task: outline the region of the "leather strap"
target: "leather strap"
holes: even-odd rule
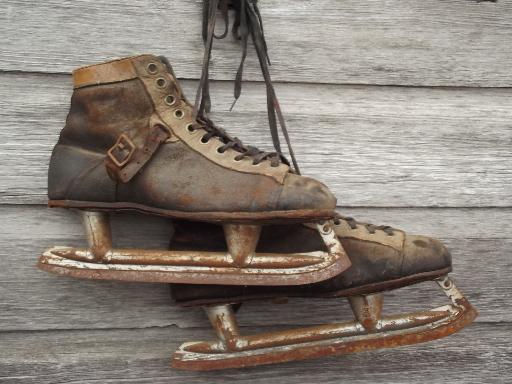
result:
[[[131,180],[151,158],[161,144],[170,138],[171,134],[169,130],[164,126],[160,124],[156,124],[151,126],[150,130],[142,147],[137,147],[128,136],[122,134],[114,145],[107,151],[106,165],[108,173],[114,180],[125,183]]]
[[[75,89],[87,86],[107,83],[111,83],[133,79],[138,76],[132,63],[132,58],[127,58],[108,62],[101,64],[84,67],[73,71],[73,81]]]

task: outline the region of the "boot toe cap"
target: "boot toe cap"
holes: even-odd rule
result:
[[[334,210],[336,207],[336,198],[326,185],[314,179],[289,173],[286,177],[282,190],[277,203],[277,210]]]
[[[408,275],[430,272],[451,268],[451,255],[450,253],[443,243],[436,239],[424,236],[414,235],[407,235],[404,244],[404,257],[402,269],[402,272]]]

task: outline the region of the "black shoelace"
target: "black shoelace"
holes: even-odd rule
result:
[[[339,225],[342,219],[344,222],[345,220],[351,229],[357,229],[358,225],[364,226],[369,234],[375,234],[376,230],[380,230],[386,233],[387,235],[392,236],[394,235],[394,228],[390,226],[384,225],[376,225],[367,223],[363,223],[359,222],[353,218],[344,216],[337,214],[334,220],[334,224]]]
[[[234,159],[239,161],[245,158],[252,158],[252,165],[257,165],[265,160],[269,160],[272,167],[278,167],[282,161],[287,164],[287,160],[275,152],[266,152],[252,146],[246,146],[236,137],[230,136],[226,131],[221,128],[216,126],[212,121],[205,116],[196,116],[196,122],[187,128],[192,132],[201,128],[205,132],[201,138],[202,142],[207,143],[211,138],[216,137],[221,141],[222,145],[216,149],[220,153],[224,153],[227,149],[232,149],[239,153]],[[188,104],[189,104],[180,87],[176,82],[175,87],[176,97]],[[176,77],[169,61],[163,56],[159,57],[173,77]]]
[[[252,158],[252,165],[257,165],[265,160],[269,160],[272,167],[276,167],[280,165],[281,162],[287,162],[277,152],[266,152],[252,146],[246,146],[236,137],[230,136],[226,131],[221,128],[216,126],[212,121],[205,117],[197,117],[197,127],[192,126],[191,130],[198,129],[202,129],[207,132],[201,138],[202,142],[207,143],[212,137],[216,137],[224,144],[217,149],[218,153],[223,153],[230,148],[240,153],[234,158],[235,161],[239,161],[245,158]]]
[[[232,33],[242,44],[242,58],[236,74],[233,106],[241,95],[242,87],[243,68],[246,60],[249,37],[251,38],[255,47],[266,86],[267,100],[267,108],[270,132],[274,146],[279,158],[283,158],[278,128],[278,122],[285,139],[295,172],[300,175],[300,170],[298,166],[280,106],[271,78],[269,68],[270,64],[261,15],[257,5],[257,0],[204,0],[203,9],[203,29],[202,34],[205,47],[203,62],[202,73],[195,101],[195,110],[198,118],[204,118],[211,111],[211,104],[209,84],[209,67],[214,39],[223,39],[228,35],[229,25],[229,10],[233,10],[235,16]],[[218,8],[220,10],[224,20],[224,31],[219,36],[215,32],[216,17]]]

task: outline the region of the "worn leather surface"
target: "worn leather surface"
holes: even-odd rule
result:
[[[130,59],[117,59],[98,65],[87,66],[73,71],[73,83],[75,88],[79,88],[94,85],[117,82],[133,79],[137,77],[137,76]]]
[[[269,298],[287,296],[296,296],[300,297],[336,295],[340,291],[398,279],[418,274],[451,268],[451,255],[439,240],[423,236],[409,235],[402,231],[394,230],[392,237],[379,229],[373,235],[367,231],[361,223],[354,230],[342,220],[339,225],[335,225],[335,230],[352,263],[350,268],[338,276],[318,283],[300,286],[276,287],[199,285],[172,284],[173,298],[183,305],[208,302],[241,301],[252,298]],[[290,225],[264,226],[256,252],[270,252],[285,253],[314,251],[323,248],[323,243],[315,230],[303,225]],[[175,237],[170,248],[184,250],[188,249],[226,251],[226,247],[222,227],[216,225],[184,222],[175,222]]]
[[[340,219],[335,221],[335,229],[338,237],[345,239],[350,239],[373,242],[381,245],[390,247],[401,253],[403,248],[406,235],[404,231],[397,229],[393,229],[391,237],[387,232],[380,230],[376,230],[373,234],[366,228],[365,223],[355,223],[354,228],[350,226],[348,221]]]
[[[234,160],[239,153],[231,148],[222,154],[216,150],[223,144],[217,138],[213,138],[207,143],[203,143],[201,139],[205,132],[201,130],[191,132],[187,130],[187,125],[194,122],[193,109],[189,103],[183,97],[177,97],[177,101],[170,107],[165,101],[167,95],[181,95],[182,91],[172,73],[168,71],[164,64],[152,56],[144,55],[133,60],[133,64],[137,71],[159,115],[176,136],[188,145],[191,149],[196,151],[213,162],[221,165],[226,168],[241,172],[253,174],[262,174],[273,178],[282,183],[289,171],[289,167],[283,163],[276,167],[270,167],[265,161],[255,166],[249,158],[238,162]],[[151,65],[156,65],[156,73],[148,73],[147,68]],[[167,84],[163,87],[158,86],[158,79],[163,79]],[[184,114],[179,118],[175,117],[178,110]]]
[[[245,212],[311,210],[334,210],[337,201],[325,185],[315,180],[291,173],[289,167],[283,163],[274,168],[267,159],[256,165],[251,158],[235,159],[240,153],[230,148],[221,153],[217,150],[223,143],[215,137],[204,143],[200,140],[206,132],[202,129],[188,130],[193,120],[193,112],[170,68],[157,57],[149,54],[82,68],[74,72],[75,87],[66,124],[54,149],[50,163],[48,192],[50,200],[72,200],[106,202],[131,202],[162,209],[189,212]],[[130,160],[121,165],[107,156],[109,149],[117,160]],[[156,123],[163,129],[155,129]],[[122,134],[125,139],[118,141]]]

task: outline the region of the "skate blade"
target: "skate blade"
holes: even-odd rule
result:
[[[146,282],[233,285],[300,285],[325,280],[335,276],[346,270],[351,264],[332,227],[327,224],[315,224],[328,252],[320,251],[294,254],[254,253],[252,249],[256,247],[257,237],[254,232],[259,228],[253,227],[234,228],[230,225],[227,231],[231,246],[229,252],[218,252],[163,250],[120,249],[112,248],[110,228],[107,215],[94,213],[85,213],[84,218],[91,248],[54,247],[47,250],[39,259],[38,267],[43,270],[65,276],[92,279]]]
[[[65,247],[52,247],[39,258],[38,267],[43,270],[65,276],[91,279],[145,282],[238,285],[296,285],[312,283],[338,275],[346,269],[344,264],[338,262],[336,255],[318,252],[295,255],[255,254],[248,265],[240,267],[234,265],[229,255],[224,253],[173,251],[145,251],[145,256],[137,256],[137,250],[113,250],[108,255],[111,261],[100,263],[85,260],[93,257],[88,249],[81,249]]]
[[[258,225],[223,224],[223,228],[226,236],[227,252],[129,249],[115,249],[112,244],[112,235],[109,215],[103,212],[83,211],[81,214],[89,246],[88,248],[54,247],[48,250],[40,257],[38,265],[43,270],[57,274],[81,278],[126,281],[172,283],[236,285],[298,285],[312,283],[333,277],[347,269],[351,263],[331,225],[327,223],[316,223],[316,228],[324,244],[325,251],[321,250],[314,252],[289,254],[255,253],[262,227]]]
[[[352,353],[408,345],[440,339],[456,332],[470,324],[477,317],[477,311],[460,293],[449,279],[445,278],[439,283],[451,300],[452,304],[426,311],[382,318],[374,332],[369,332],[357,321],[276,332],[238,338],[230,344],[238,351],[228,350],[222,342],[199,342],[185,343],[175,352],[171,365],[178,369],[203,371],[246,367]]]

